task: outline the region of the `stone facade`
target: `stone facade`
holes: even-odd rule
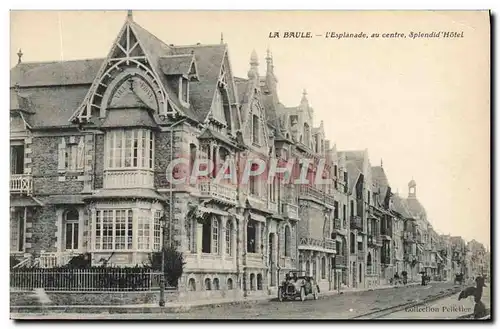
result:
[[[323,122],[313,127],[314,113],[304,90],[299,106],[287,107],[280,103],[272,56],[268,51],[263,74],[256,52],[251,54],[247,79],[233,76],[227,45],[167,46],[128,17],[108,55],[104,59],[67,62],[65,81],[54,81],[62,68],[50,63],[37,63],[45,69],[37,71],[21,63],[15,67],[11,87],[11,144],[13,167],[11,182],[11,253],[20,258],[32,255],[39,266],[64,265],[74,254],[91,253],[93,265],[128,266],[146,264],[150,254],[169,244],[183,253],[186,263],[178,288],[178,298],[230,298],[277,293],[277,287],[288,272],[298,270],[317,279],[321,291],[340,290],[346,287],[372,287],[390,282],[396,272],[409,271],[412,279],[417,279],[417,273],[453,253],[454,249],[441,258],[432,247],[440,237],[429,233],[432,229],[413,191],[406,200],[392,195],[382,167],[371,166],[367,151],[338,151],[325,136]],[[293,162],[289,180],[283,175],[268,179],[268,171],[244,181],[245,164],[258,165],[257,159],[264,164]],[[195,170],[204,171],[204,179],[171,184],[170,172],[176,179],[189,177]],[[225,177],[216,179],[220,168],[233,172],[237,180]],[[86,74],[78,75],[82,66]],[[295,182],[300,176],[307,181]]]

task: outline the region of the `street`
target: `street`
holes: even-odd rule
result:
[[[449,292],[456,286],[452,283],[431,283],[426,286],[411,286],[359,292],[350,292],[340,295],[324,296],[317,300],[309,299],[303,302],[298,301],[265,301],[253,304],[222,305],[210,306],[194,309],[184,313],[116,314],[111,313],[91,314],[31,314],[12,314],[13,318],[22,318],[67,319],[72,318],[91,319],[216,319],[346,319],[363,316],[365,314],[374,312],[406,303],[423,301],[430,297]],[[471,300],[459,301],[453,303],[459,305],[470,306]],[[433,314],[422,312],[420,314],[422,318],[432,318]],[[410,318],[418,318],[418,314],[414,312]],[[483,301],[487,298],[489,299],[489,294],[485,294]]]

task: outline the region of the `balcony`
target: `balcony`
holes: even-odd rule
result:
[[[293,204],[287,203],[283,203],[282,206],[282,212],[283,216],[294,219],[298,219],[298,206]]]
[[[381,247],[382,245],[382,237],[379,235],[372,235],[368,236],[368,245],[374,247]]]
[[[311,198],[316,200],[320,202],[323,202],[330,205],[333,205],[335,201],[333,196],[318,188],[311,185],[307,185],[301,184],[303,185],[299,185],[299,198],[304,197]]]
[[[404,259],[405,262],[409,262],[410,263],[415,260],[416,260],[416,259],[415,255],[409,254],[405,254],[403,259]]]
[[[414,232],[410,232],[406,231],[403,234],[403,238],[406,242],[411,243],[415,243],[415,239],[413,233]]]
[[[103,184],[103,188],[108,189],[136,188],[154,188],[154,175],[153,171],[149,170],[135,169],[130,169],[126,170],[124,169],[122,170],[108,170],[104,172]]]
[[[31,175],[29,174],[11,174],[10,177],[10,192],[14,194],[20,194],[31,195],[33,191],[33,180]]]
[[[336,251],[336,245],[335,240],[327,239],[322,240],[318,239],[310,238],[300,238],[299,249],[312,250],[327,252],[331,252],[335,253]]]
[[[391,240],[392,236],[392,230],[389,226],[388,228],[382,228],[380,234],[383,240]]]
[[[237,200],[237,192],[236,187],[229,185],[219,183],[211,182],[201,182],[199,186],[200,186],[200,194],[204,197],[208,197],[226,203],[232,204],[236,204]]]
[[[363,226],[362,219],[360,216],[351,216],[350,223],[351,230],[352,229],[354,229],[363,230]]]
[[[277,213],[278,211],[278,203],[270,200],[268,200],[268,210],[269,210],[274,213]]]
[[[336,255],[335,258],[335,268],[346,268],[347,266],[347,257],[344,255]]]
[[[334,230],[335,230],[337,234],[342,235],[346,235],[347,233],[346,229],[342,227],[342,220],[338,218],[335,218],[334,221]]]
[[[366,257],[366,253],[363,251],[359,251],[358,250],[357,255],[358,262],[364,262],[366,258],[365,255]]]

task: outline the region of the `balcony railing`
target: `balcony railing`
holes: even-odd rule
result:
[[[283,203],[282,206],[282,212],[283,216],[291,218],[298,219],[298,206],[293,204],[285,203]]]
[[[50,268],[63,266],[68,264],[73,257],[78,255],[77,253],[67,252],[41,252],[40,256],[35,260],[35,264],[42,268]]]
[[[303,184],[299,186],[299,197],[308,197],[313,198],[321,202],[325,202],[326,204],[333,205],[335,200],[333,196],[328,194],[328,193],[317,188],[311,185],[307,185]]]
[[[10,183],[10,192],[14,194],[23,194],[30,195],[32,194],[33,184],[32,176],[29,174],[11,174]]]
[[[132,169],[127,170],[108,170],[104,172],[103,188],[107,189],[130,188],[154,188],[154,172],[150,170]]]
[[[299,247],[308,249],[311,248],[318,248],[331,250],[335,251],[336,249],[336,245],[335,240],[327,239],[322,240],[318,239],[310,238],[300,238],[300,240]]]
[[[278,212],[278,203],[270,200],[268,200],[268,209],[273,212],[276,213]]]
[[[346,235],[346,228],[342,227],[342,220],[339,218],[335,218],[334,221],[334,228],[337,234],[344,235]]]
[[[347,267],[347,257],[344,255],[336,255],[335,258],[335,267],[338,268]]]
[[[357,229],[362,230],[363,228],[362,222],[362,218],[359,216],[351,216],[350,223],[351,230],[352,229]]]
[[[201,182],[199,186],[200,186],[200,192],[202,196],[207,197],[211,197],[215,199],[233,204],[236,204],[237,198],[237,189],[233,186],[219,183],[211,182]]]
[[[371,246],[382,246],[382,237],[379,235],[371,235],[369,236],[368,237],[368,244]]]
[[[416,241],[415,240],[414,237],[413,232],[411,232],[405,231],[403,234],[403,239],[408,242],[412,243]]]
[[[365,261],[365,257],[366,253],[363,251],[358,251],[357,256],[359,262],[363,262]]]

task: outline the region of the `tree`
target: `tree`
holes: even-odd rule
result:
[[[183,254],[177,250],[173,247],[168,247],[163,250],[164,256],[164,272],[166,281],[169,286],[176,287],[178,286],[178,281],[182,275],[185,262],[183,258]],[[150,257],[151,267],[156,270],[161,270],[162,258],[162,251],[152,253]]]

